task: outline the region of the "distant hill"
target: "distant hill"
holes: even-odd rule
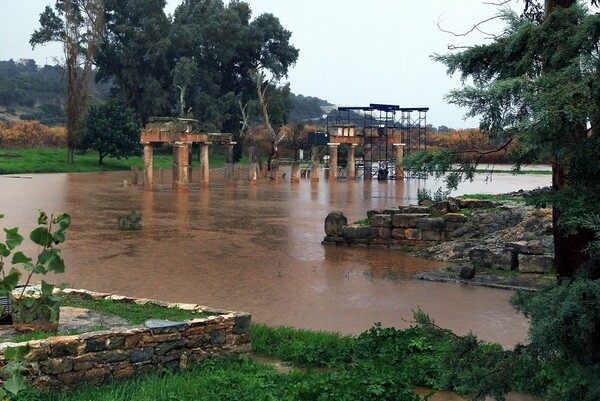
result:
[[[10,121],[37,120],[46,125],[52,126],[64,124],[64,110],[65,82],[63,78],[63,69],[59,66],[37,66],[34,60],[0,61],[0,120]],[[316,123],[323,120],[323,116],[331,112],[335,106],[325,100],[310,96],[296,95],[290,92],[290,99],[292,107],[290,115],[290,123]],[[97,96],[102,99],[107,97],[109,92],[108,85],[96,86]]]

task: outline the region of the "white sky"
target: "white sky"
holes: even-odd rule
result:
[[[474,24],[496,15],[497,7],[479,0],[245,0],[252,6],[253,16],[269,12],[278,17],[284,27],[292,32],[291,43],[300,50],[299,60],[288,76],[293,93],[322,98],[334,104],[350,106],[365,106],[371,103],[397,104],[403,107],[430,107],[427,120],[435,126],[446,125],[455,128],[478,126],[476,119],[463,120],[465,110],[446,104],[444,94],[461,84],[458,76],[447,77],[445,66],[430,59],[433,53],[447,53],[448,45],[465,45],[486,42],[485,35],[474,33],[462,39],[441,31],[437,25],[438,19],[445,29],[455,32],[467,32]],[[31,34],[39,25],[39,15],[46,5],[53,5],[55,0],[0,0],[0,60],[34,58],[39,65],[54,64],[53,60],[62,54],[59,45],[48,45],[32,50],[29,41]],[[484,25],[486,31],[499,32],[500,26],[495,20]],[[171,13],[182,0],[167,0],[166,13]],[[512,0],[513,8],[522,8],[522,0]]]

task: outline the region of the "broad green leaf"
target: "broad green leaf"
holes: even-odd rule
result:
[[[47,225],[48,221],[48,217],[46,213],[43,211],[37,211],[39,212],[39,216],[37,221],[38,223],[38,225]]]
[[[53,289],[56,287],[52,284],[48,283],[43,280],[42,279],[41,286],[42,294],[44,297],[52,295],[53,291]]]
[[[52,261],[57,255],[57,250],[51,248],[43,251],[38,255],[38,263],[41,264],[46,264]]]
[[[18,232],[18,227],[14,227],[16,228],[8,229],[4,229],[4,230],[6,234],[6,246],[11,250],[12,250],[21,244],[23,240],[23,238]]]
[[[67,229],[70,226],[71,222],[71,215],[65,213],[58,216],[54,219],[54,223],[60,224],[59,225],[63,231]]]
[[[57,274],[64,273],[65,269],[65,265],[63,260],[60,256],[56,255],[55,254],[55,258],[54,258],[49,262],[48,267],[48,272],[52,272]]]
[[[39,227],[35,229],[30,233],[30,239],[35,243],[39,245],[44,247],[49,246],[52,242],[52,234],[48,232],[47,228],[45,227]]]
[[[32,259],[28,257],[24,254],[21,252],[16,252],[13,256],[12,260],[12,264],[28,263],[31,262]]]
[[[7,257],[9,256],[11,251],[10,250],[4,243],[0,243],[0,256],[3,257]]]
[[[36,299],[32,297],[24,297],[18,302],[22,302],[27,308],[29,308],[33,307],[36,302]]]
[[[4,353],[6,359],[13,360],[17,360],[21,359],[30,351],[30,347],[27,345],[22,345],[24,346],[12,347],[7,347]]]
[[[33,272],[37,274],[46,274],[47,272],[45,266],[39,263],[34,264],[30,263],[25,263],[23,266],[26,271]]]
[[[4,382],[4,388],[9,392],[16,395],[19,391],[23,390],[26,387],[24,379],[22,375],[13,375],[13,376]]]
[[[0,386],[0,399],[4,400],[6,397],[8,393],[5,389],[3,385],[1,388]]]
[[[4,214],[0,214],[0,219],[4,218],[6,216]]]
[[[4,278],[3,282],[3,286],[7,291],[8,292],[12,291],[18,284],[21,277],[21,272],[15,268],[12,268],[6,277]]]

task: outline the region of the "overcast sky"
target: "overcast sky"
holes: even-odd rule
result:
[[[371,103],[397,104],[403,107],[430,107],[427,120],[435,126],[444,125],[457,128],[478,126],[476,119],[464,120],[465,110],[447,104],[443,97],[448,91],[461,85],[459,76],[448,77],[444,65],[431,60],[430,56],[435,53],[448,53],[448,45],[467,45],[486,42],[486,36],[476,32],[466,37],[456,37],[439,29],[438,20],[444,29],[458,33],[470,30],[473,25],[495,15],[498,8],[479,0],[245,0],[251,5],[254,16],[264,13],[271,13],[278,17],[284,27],[292,32],[291,43],[300,50],[299,60],[288,76],[293,93],[322,98],[337,105],[365,106]],[[54,0],[0,0],[0,60],[34,58],[39,65],[54,64],[55,59],[63,54],[58,45],[48,45],[32,50],[29,41],[30,35],[39,25],[39,15],[46,5],[54,4]],[[487,31],[499,33],[501,26],[496,20],[482,26]],[[166,13],[172,13],[182,0],[167,0]],[[514,7],[522,7],[520,0],[513,0]]]

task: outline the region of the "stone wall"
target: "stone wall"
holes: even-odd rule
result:
[[[97,298],[106,298],[120,302],[153,303],[169,307],[202,312],[210,314],[208,318],[199,318],[183,322],[149,320],[142,326],[122,327],[70,336],[53,337],[43,340],[29,341],[30,351],[26,356],[28,364],[27,378],[34,388],[45,390],[72,388],[84,383],[99,385],[112,379],[119,379],[139,375],[162,368],[183,369],[190,367],[208,358],[219,358],[234,354],[250,353],[251,349],[251,337],[250,330],[251,314],[214,309],[193,304],[171,304],[145,299],[140,299],[97,293],[81,290],[64,290],[67,292]],[[8,346],[25,345],[3,342],[0,346],[0,365],[5,364],[4,351]]]
[[[413,247],[429,247],[444,241],[453,240],[454,232],[465,224],[469,219],[460,212],[464,209],[473,209],[490,208],[494,206],[492,202],[483,200],[450,198],[444,201],[426,204],[374,210],[368,211],[367,218],[368,224],[348,224],[347,219],[342,212],[332,212],[326,217],[325,224],[326,237],[322,240],[324,244],[376,246],[393,248],[406,246]]]

